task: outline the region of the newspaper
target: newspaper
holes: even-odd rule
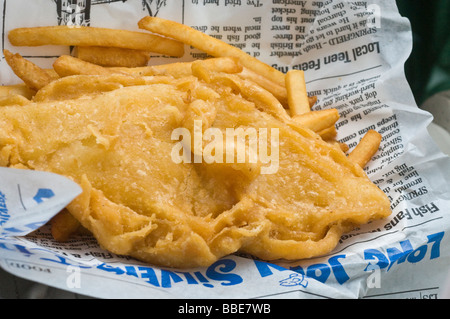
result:
[[[46,222],[79,193],[80,189],[69,180],[45,173],[0,169],[0,266],[12,274],[54,287],[97,298],[251,298],[255,299],[286,298],[447,298],[450,258],[450,187],[450,159],[442,154],[426,132],[432,116],[417,107],[402,70],[412,48],[412,37],[409,21],[399,15],[394,0],[367,1],[227,0],[141,1],[134,0],[96,1],[4,0],[0,5],[3,14],[2,49],[18,52],[42,67],[49,67],[59,54],[71,54],[68,47],[13,47],[7,40],[8,31],[17,27],[70,24],[138,30],[137,22],[146,15],[158,16],[183,23],[231,44],[284,72],[293,69],[305,70],[309,94],[319,97],[315,109],[334,107],[338,109],[341,116],[337,124],[338,138],[352,149],[369,129],[376,129],[383,137],[380,149],[366,169],[371,180],[389,196],[393,211],[389,218],[366,225],[342,236],[338,247],[328,255],[308,260],[270,263],[238,255],[224,257],[207,268],[185,269],[160,268],[102,250],[90,235],[81,235],[66,243],[54,242]],[[2,58],[0,78],[2,85],[18,83],[17,79]],[[207,58],[207,54],[186,45],[184,60]],[[171,62],[175,59],[154,55],[150,63]]]

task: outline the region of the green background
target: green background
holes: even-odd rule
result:
[[[413,49],[411,55],[405,64],[405,73],[418,105],[420,105],[429,97],[436,93],[446,90],[450,90],[450,29],[448,23],[450,16],[450,0],[397,0],[397,5],[401,15],[410,19],[413,36]]]

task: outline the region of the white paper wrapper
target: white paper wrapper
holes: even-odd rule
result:
[[[49,46],[33,48],[12,46],[7,39],[8,30],[19,27],[66,24],[76,24],[136,30],[139,19],[150,14],[184,23],[232,44],[285,72],[295,68],[305,70],[308,92],[319,97],[316,109],[336,107],[342,116],[337,124],[339,139],[353,148],[368,129],[375,129],[384,136],[380,149],[366,169],[368,175],[390,198],[393,210],[391,218],[371,223],[343,236],[337,248],[327,256],[304,261],[269,263],[235,255],[226,257],[207,268],[177,270],[156,267],[102,250],[91,236],[82,235],[66,243],[56,243],[45,226],[27,236],[22,236],[46,222],[79,193],[79,188],[70,181],[48,174],[0,169],[0,266],[15,275],[80,294],[103,298],[422,298],[449,297],[446,282],[450,262],[449,233],[450,187],[450,160],[439,151],[427,132],[427,126],[432,120],[431,115],[417,108],[403,72],[403,65],[410,53],[412,42],[409,21],[400,16],[393,0],[370,1],[216,0],[164,1],[77,1],[68,6],[66,1],[34,0],[5,0],[0,5],[3,14],[2,49],[20,53],[42,67],[50,67],[57,55],[70,53],[70,48]],[[19,83],[2,58],[0,78],[2,85]],[[184,60],[203,58],[206,54],[187,46]],[[170,62],[174,59],[152,56],[151,63]],[[28,203],[35,205],[25,212]]]

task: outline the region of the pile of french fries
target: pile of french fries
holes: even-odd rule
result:
[[[24,83],[18,85],[2,86],[0,90],[0,106],[15,105],[24,105],[35,102],[76,98],[94,92],[102,92],[128,85],[142,85],[151,82],[154,77],[161,81],[193,75],[207,82],[214,82],[229,86],[253,102],[264,111],[287,123],[303,126],[313,131],[325,141],[339,148],[346,154],[349,150],[348,146],[336,140],[337,134],[335,125],[339,118],[337,109],[311,110],[318,98],[314,96],[308,96],[304,72],[300,70],[291,70],[285,74],[235,47],[192,28],[173,21],[148,16],[139,21],[138,26],[144,32],[88,27],[56,26],[12,29],[8,35],[10,43],[14,46],[62,45],[75,47],[74,56],[68,55],[61,56],[54,61],[52,69],[43,69],[18,54],[4,50],[5,59],[13,71]],[[381,135],[370,129],[353,150],[347,154],[349,160],[364,168],[378,149],[381,141]],[[151,52],[172,57],[183,57],[185,45],[193,46],[213,57],[207,60],[153,65],[149,62]],[[54,238],[64,240],[79,226],[71,216],[63,211],[54,221]]]

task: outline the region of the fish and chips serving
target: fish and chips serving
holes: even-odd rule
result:
[[[180,268],[207,266],[224,256],[235,253],[249,254],[263,260],[298,260],[327,254],[335,248],[343,234],[360,225],[390,216],[390,200],[368,177],[363,169],[377,151],[381,140],[381,135],[371,129],[351,152],[346,144],[339,142],[335,125],[340,116],[336,109],[313,110],[316,98],[307,94],[304,71],[292,70],[285,74],[228,44],[182,24],[154,17],[144,17],[138,24],[142,32],[85,27],[43,27],[14,29],[9,34],[10,43],[17,46],[58,45],[75,46],[74,54],[59,56],[51,69],[43,69],[15,53],[4,50],[4,55],[11,68],[24,83],[2,88],[0,92],[0,166],[53,172],[70,178],[82,187],[83,193],[50,221],[55,240],[65,241],[78,232],[88,230],[103,248],[116,254],[127,255],[152,264]],[[182,56],[185,44],[211,55],[209,59],[148,66],[150,52],[176,57]]]

